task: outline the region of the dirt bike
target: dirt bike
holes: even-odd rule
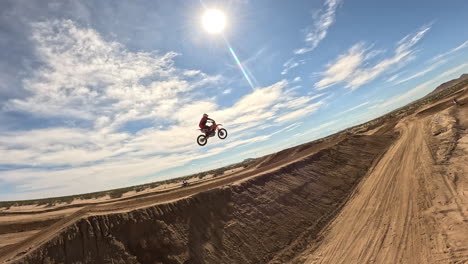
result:
[[[216,135],[216,131],[217,131],[218,137],[223,140],[224,139],[227,137],[227,130],[223,128],[220,128],[221,124],[217,124],[213,122],[214,123],[210,126],[210,130],[208,131],[207,131],[204,129],[199,129],[200,131],[204,133],[204,134],[198,136],[197,139],[197,143],[201,146],[207,145],[206,144],[207,142],[209,137],[212,137]]]

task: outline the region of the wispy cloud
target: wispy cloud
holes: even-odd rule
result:
[[[241,62],[244,65],[246,65],[257,62],[260,57],[265,55],[266,52],[267,54],[267,49],[266,47],[262,47],[253,54],[253,55],[246,59]],[[238,66],[233,66],[236,67]]]
[[[301,48],[294,50],[295,56],[307,53],[315,49],[324,38],[325,38],[330,27],[335,21],[335,17],[336,11],[342,2],[342,0],[325,0],[322,8],[317,11],[313,13],[313,21],[312,26],[306,29],[305,38],[305,46]],[[298,59],[296,57],[292,57],[286,61],[283,65],[283,69],[280,75],[285,75],[289,73],[293,69],[305,64],[307,61]]]
[[[467,70],[468,66],[468,63],[464,63],[449,70],[437,76],[436,80],[439,80],[447,77],[455,73],[460,72]]]
[[[436,78],[423,83],[408,91],[400,95],[396,96],[385,102],[381,104],[372,107],[385,108],[391,106],[398,103],[406,103],[425,93],[429,92],[429,88],[435,88],[434,86],[442,80],[455,73],[459,73],[468,69],[468,63],[464,63],[445,72],[441,74]]]
[[[330,27],[335,21],[336,11],[342,1],[340,0],[325,0],[324,7],[314,14],[314,21],[312,27],[307,30],[305,39],[306,45],[305,47],[298,49],[293,52],[296,54],[303,54],[311,51],[315,49],[324,38],[325,38]]]
[[[386,81],[387,82],[392,82],[399,78],[402,73],[399,73],[395,74],[389,77]]]
[[[397,79],[403,74],[399,73],[394,75],[387,79],[387,82],[392,82],[396,85],[406,82],[425,75],[430,72],[431,72],[448,62],[448,61],[447,57],[464,49],[468,47],[468,41],[465,41],[464,43],[448,51],[438,55],[426,61],[426,64],[429,64],[429,66],[407,77],[401,79]]]
[[[439,61],[412,75],[402,79],[395,81],[394,84],[397,85],[411,80],[419,77],[423,76],[439,67],[446,62],[445,60],[441,60]]]
[[[298,137],[302,136],[316,133],[321,131],[325,129],[326,128],[330,127],[337,123],[337,121],[330,121],[325,123],[324,123],[317,126],[304,132],[295,134],[294,137]]]
[[[308,130],[309,134],[311,132],[315,132],[331,126],[337,122],[338,121],[329,121],[331,122],[327,122],[320,125],[312,129]]]
[[[272,133],[270,136],[272,136],[280,133],[283,132],[291,131],[299,127],[303,122],[297,122],[295,123],[294,123],[283,128]]]
[[[295,77],[292,82],[293,83],[299,82],[302,81],[302,78],[298,76],[299,77]]]
[[[365,102],[351,108],[339,113],[338,115],[341,115],[355,110],[364,106],[368,105],[370,102],[368,101],[366,102]]]
[[[327,69],[322,73],[322,77],[315,85],[316,89],[321,90],[325,89],[339,83],[344,83],[345,87],[353,90],[377,78],[388,70],[401,64],[404,64],[413,59],[415,51],[414,47],[432,27],[430,25],[422,28],[414,34],[407,35],[397,43],[393,56],[379,60],[371,66],[367,66],[370,58],[374,57],[381,52],[377,52],[368,47],[363,43],[354,44],[345,54],[339,55],[337,59],[331,63],[327,65]]]
[[[313,103],[306,106],[302,108],[288,113],[283,115],[276,119],[277,122],[282,122],[296,120],[311,114],[315,112],[323,105],[324,105],[324,101],[318,101],[320,102]]]
[[[281,71],[281,75],[285,75],[286,74],[291,70],[301,65],[305,64],[305,61],[303,60],[298,60],[295,58],[291,58],[283,64],[283,68],[284,68],[282,72]]]
[[[436,62],[441,59],[443,59],[448,56],[452,54],[468,47],[468,40],[466,41],[460,45],[448,51],[441,54],[437,55],[430,59],[430,63]]]

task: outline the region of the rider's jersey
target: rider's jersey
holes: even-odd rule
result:
[[[200,128],[204,128],[205,127],[208,120],[208,117],[203,117],[200,121],[199,126]]]

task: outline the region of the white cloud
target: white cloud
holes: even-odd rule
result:
[[[56,116],[65,116],[92,121],[103,115],[114,121],[124,122],[136,116],[148,118],[165,117],[177,107],[177,102],[171,103],[182,94],[191,90],[200,82],[207,81],[202,78],[191,82],[180,78],[173,65],[173,57],[178,55],[172,52],[160,55],[155,53],[139,52],[135,53],[127,51],[118,43],[105,41],[95,30],[77,27],[73,22],[68,20],[62,21],[56,20],[32,24],[33,33],[31,38],[36,46],[37,57],[46,64],[38,70],[32,77],[24,81],[24,88],[30,92],[32,96],[22,99],[11,100],[6,106],[8,110],[15,110],[45,117]],[[155,107],[159,107],[159,111],[154,111]]]
[[[75,128],[51,128],[47,129],[39,129],[28,131],[23,131],[7,132],[0,134],[0,164],[30,165],[35,164],[43,166],[74,165],[82,164],[88,162],[106,159],[119,154],[122,152],[118,148],[121,143],[129,139],[129,135],[125,133],[115,133],[109,134],[102,131],[91,131]]]
[[[322,90],[327,88],[337,83],[346,81],[353,77],[358,68],[360,67],[364,60],[365,51],[364,47],[362,43],[358,43],[349,49],[347,53],[339,56],[336,61],[328,65],[327,66],[327,70],[322,74],[323,78],[314,85],[318,90]]]
[[[232,90],[233,89],[229,88],[225,90],[224,89],[223,94],[228,95],[226,94],[231,94]]]
[[[344,83],[345,87],[353,90],[375,79],[387,71],[393,68],[398,68],[400,64],[405,64],[414,58],[414,47],[430,29],[430,26],[424,26],[416,34],[408,35],[398,42],[397,47],[395,48],[393,56],[380,60],[368,67],[367,64],[368,60],[381,53],[381,51],[376,52],[365,47],[363,43],[359,43],[351,47],[347,53],[341,55],[333,62],[327,65],[327,70],[322,73],[322,78],[315,85],[316,89],[321,90],[325,89],[339,83]]]
[[[287,87],[289,83],[284,80],[270,86],[254,90],[252,93],[243,97],[235,104],[231,108],[214,111],[213,115],[217,116],[234,127],[239,125],[260,120],[271,120],[277,122],[291,121],[299,117],[316,111],[323,104],[322,100],[312,104],[311,101],[323,95],[322,94],[307,96],[296,97],[288,93]]]
[[[187,70],[182,73],[186,76],[195,76],[202,73],[200,72],[202,71],[196,70]]]
[[[292,82],[293,83],[299,82],[303,80],[302,79],[300,76],[298,76],[294,78]]]
[[[340,0],[325,0],[324,7],[315,14],[314,19],[313,26],[307,31],[305,40],[306,46],[302,48],[295,50],[294,53],[299,54],[303,54],[311,51],[315,49],[324,38],[325,38],[330,27],[335,21],[336,11],[342,1]]]
[[[320,95],[295,97],[288,81],[283,80],[266,87],[257,88],[243,96],[228,107],[220,106],[214,97],[195,97],[209,85],[215,85],[222,80],[217,76],[210,76],[196,69],[186,70],[177,68],[173,59],[177,54],[170,52],[165,54],[129,51],[119,43],[104,40],[96,30],[80,27],[70,20],[34,23],[32,27],[32,40],[41,64],[31,76],[23,80],[25,88],[30,92],[27,97],[8,101],[3,111],[13,111],[54,121],[54,126],[46,128],[31,128],[25,131],[0,132],[0,164],[20,168],[2,171],[2,180],[17,187],[18,198],[26,198],[94,191],[132,184],[158,172],[186,164],[196,159],[206,158],[237,147],[269,139],[270,135],[257,135],[260,126],[288,122],[317,110],[324,102],[311,102]],[[202,149],[195,143],[198,122],[204,112],[226,126],[230,134],[226,141],[214,140]],[[37,192],[38,188],[55,188],[50,192]],[[6,198],[0,195],[0,200]]]

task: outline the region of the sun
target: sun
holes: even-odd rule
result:
[[[210,9],[205,11],[202,18],[202,24],[204,29],[209,33],[213,34],[217,34],[223,32],[226,25],[226,18],[225,13],[217,9]]]

